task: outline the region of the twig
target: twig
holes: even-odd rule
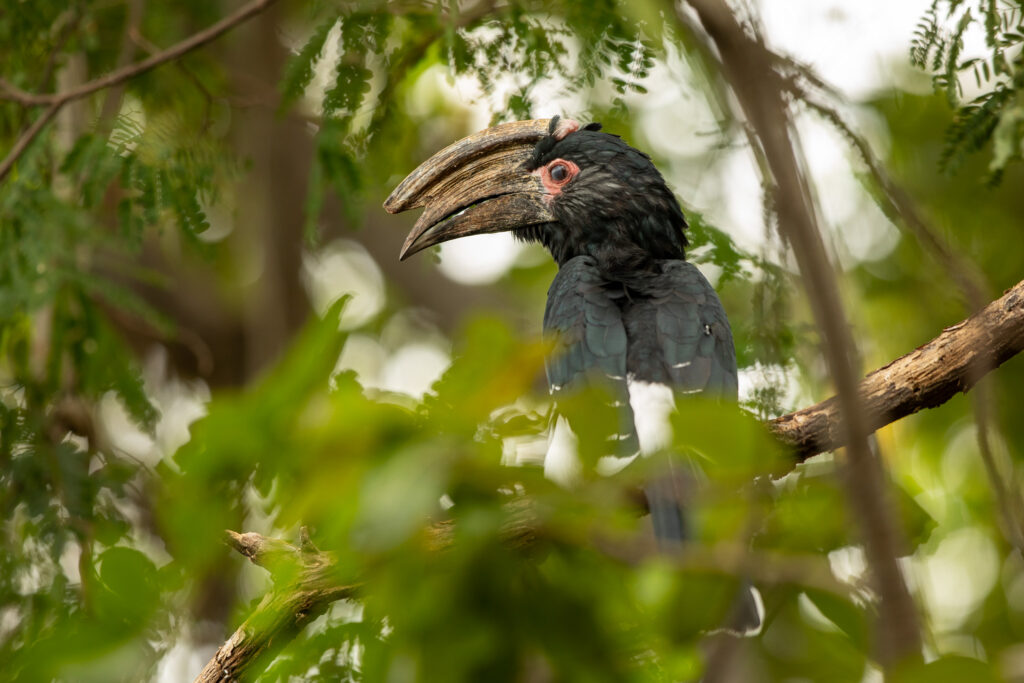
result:
[[[975,415],[979,453],[995,496],[997,507],[1000,513],[1004,536],[1020,552],[1024,552],[1024,530],[1022,526],[1021,493],[1018,487],[1007,487],[1003,480],[991,446],[989,435],[989,427],[993,421],[991,407],[993,400],[993,391],[991,383],[985,382],[979,388],[974,397],[973,407]]]
[[[50,120],[59,112],[64,103],[53,103],[21,134],[7,155],[0,164],[0,182],[7,176],[17,161]]]
[[[226,542],[257,565],[268,569],[275,580],[275,587],[266,595],[255,610],[218,650],[194,681],[201,683],[238,680],[240,676],[260,663],[268,661],[278,649],[289,641],[309,623],[325,611],[332,602],[354,596],[360,588],[360,583],[346,582],[340,577],[334,556],[315,549],[304,543],[300,547],[253,533],[240,534],[227,530]]]
[[[67,103],[87,96],[100,90],[119,84],[168,62],[176,59],[214,40],[241,23],[264,10],[278,0],[254,0],[224,19],[165,50],[136,63],[124,67],[64,92],[49,94],[35,94],[26,92],[7,82],[0,80],[0,99],[17,102],[25,106],[47,106],[46,111],[18,139],[8,154],[0,164],[0,182],[6,177],[17,160],[50,119]]]
[[[920,243],[938,262],[962,291],[972,313],[977,311],[986,304],[984,280],[976,268],[952,249],[926,221],[905,190],[892,180],[864,138],[853,130],[835,109],[815,100],[794,82],[788,82],[789,91],[813,111],[823,117],[841,133],[860,156],[876,186],[882,191],[882,195],[890,210]]]
[[[861,527],[866,553],[880,600],[878,639],[879,662],[888,669],[901,660],[921,657],[921,640],[917,612],[897,562],[902,544],[899,531],[891,522],[892,505],[886,490],[881,461],[869,444],[867,426],[858,393],[855,346],[845,318],[836,280],[825,251],[809,189],[790,136],[792,125],[784,98],[780,75],[772,68],[773,60],[759,39],[745,32],[728,6],[719,0],[689,0],[707,34],[711,37],[721,57],[724,73],[764,150],[771,172],[781,231],[792,248],[801,272],[812,312],[824,338],[826,359],[837,389],[839,426],[847,448],[846,487],[851,506]]]

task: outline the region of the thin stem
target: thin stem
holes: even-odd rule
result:
[[[6,178],[16,162],[24,153],[30,144],[62,108],[64,102],[55,102],[48,107],[19,137],[7,155],[0,164],[0,181]]]
[[[720,54],[725,75],[760,142],[769,165],[781,230],[796,257],[812,312],[825,340],[824,353],[837,390],[841,434],[846,445],[847,461],[844,476],[849,502],[860,525],[879,600],[878,659],[887,670],[903,660],[921,657],[921,638],[917,612],[897,561],[904,544],[892,520],[892,503],[887,491],[880,457],[869,445],[867,423],[858,392],[855,345],[844,315],[838,286],[823,243],[809,187],[791,137],[792,123],[783,94],[780,75],[773,68],[774,61],[759,39],[748,34],[727,5],[719,0],[688,0]],[[684,12],[678,5],[677,14]]]

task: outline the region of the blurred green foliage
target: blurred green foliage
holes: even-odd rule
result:
[[[942,169],[957,170],[969,154],[987,147],[990,141],[992,153],[988,168],[990,182],[999,183],[1008,164],[1021,159],[1024,152],[1024,104],[1020,98],[1024,87],[1024,60],[1021,49],[1024,44],[1024,10],[1019,3],[990,0],[934,0],[915,31],[910,52],[911,63],[931,73],[936,91],[944,94],[949,105],[956,110],[955,119],[948,129],[940,162]],[[965,39],[972,30],[982,30],[984,37],[985,55],[964,55]],[[978,93],[964,102],[964,77],[972,77]]]
[[[422,401],[368,387],[335,364],[352,337],[338,331],[343,300],[309,321],[280,359],[238,387],[217,387],[184,446],[146,460],[105,432],[103,405],[119,406],[142,435],[156,436],[162,419],[159,381],[142,375],[143,355],[129,343],[132,320],[174,337],[179,323],[144,295],[147,287],[169,294],[186,285],[141,265],[147,248],[180,258],[182,281],[201,263],[229,299],[246,297],[244,259],[211,233],[219,206],[237,206],[264,189],[243,185],[251,170],[237,148],[237,120],[252,103],[238,100],[230,60],[212,46],[130,81],[109,109],[106,90],[83,102],[84,111],[50,123],[0,186],[0,681],[174,680],[165,664],[205,628],[219,641],[254,610],[269,580],[222,544],[223,529],[253,530],[288,539],[304,524],[348,578],[365,582],[364,599],[339,603],[280,650],[256,680],[637,681],[699,679],[710,658],[706,634],[726,620],[739,583],[752,578],[765,598],[764,633],[735,643],[734,657],[747,680],[862,681],[874,671],[873,597],[866,587],[856,533],[830,456],[791,468],[758,420],[798,407],[784,385],[791,380],[803,397],[824,397],[829,388],[797,283],[770,241],[761,254],[743,249],[696,208],[688,209],[693,260],[712,269],[735,330],[741,368],[776,367],[783,378],[758,389],[744,408],[689,402],[674,423],[679,462],[701,482],[694,499],[695,535],[690,561],[616,559],[599,548],[635,539],[640,517],[632,491],[645,479],[645,462],[607,478],[594,471],[618,422],[598,386],[571,404],[586,469],[575,488],[557,487],[535,465],[509,466],[509,446],[543,434],[549,418],[540,380],[546,346],[502,318],[476,317],[455,332],[453,364]],[[671,30],[671,9],[657,2],[442,4],[319,1],[272,16],[301,34],[281,74],[273,107],[283,117],[299,110],[315,131],[304,204],[307,244],[316,245],[323,213],[336,202],[349,225],[379,221],[379,200],[413,164],[463,131],[438,124],[465,115],[445,101],[414,102],[417,84],[433,69],[480,84],[495,121],[532,116],[541,86],[556,79],[613,132],[635,138],[631,109],[672,47],[689,56],[692,36]],[[935,2],[914,45],[914,61],[936,72],[948,99],[893,92],[864,105],[887,125],[891,142],[885,162],[949,243],[986,273],[992,295],[1019,279],[1019,145],[1016,11]],[[927,633],[927,664],[895,673],[896,681],[999,680],[1019,676],[1024,634],[1024,563],[1008,541],[976,451],[969,401],[960,397],[879,434],[894,477],[895,523],[908,538],[908,564]],[[29,92],[53,92],[73,76],[93,79],[117,67],[132,31],[164,47],[226,15],[232,3],[145,4],[132,28],[132,2],[19,2],[0,13],[0,57],[4,81]],[[926,341],[965,315],[964,300],[916,241],[902,236],[892,251],[850,266],[844,284],[872,368]],[[1016,415],[1024,365],[1009,362],[993,379],[998,419],[992,438],[1009,487],[1016,487],[1024,427]],[[499,283],[523,317],[536,319],[553,266],[526,259]],[[525,497],[537,514],[538,542],[527,548],[510,547],[501,536]],[[0,101],[0,149],[7,150],[40,111]],[[993,53],[989,60],[959,61],[963,24],[982,16]],[[956,77],[975,68],[994,88],[962,107]],[[439,553],[428,542],[433,523],[453,522],[453,545]],[[743,132],[723,120],[721,147],[735,145]],[[958,564],[936,564],[961,546],[978,551]],[[398,318],[403,293],[389,281],[390,311]],[[943,35],[944,8],[960,22],[951,38]],[[236,225],[239,242],[255,239],[255,227]],[[991,172],[1001,173],[1001,188],[982,187]],[[379,320],[356,332],[385,335]],[[971,154],[992,138],[991,156]],[[951,130],[947,104],[961,107]]]

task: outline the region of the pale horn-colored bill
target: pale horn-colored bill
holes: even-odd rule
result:
[[[554,220],[543,201],[540,180],[526,169],[525,164],[537,142],[548,133],[549,119],[539,119],[501,124],[459,140],[430,157],[404,179],[384,203],[385,211],[396,213],[418,207],[426,207],[407,238],[400,255],[402,259],[432,245],[466,235],[509,230],[516,227]]]

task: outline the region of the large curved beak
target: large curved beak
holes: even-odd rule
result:
[[[538,176],[531,174],[525,166],[537,142],[548,133],[549,119],[538,119],[501,124],[459,140],[430,157],[404,179],[383,204],[386,211],[396,213],[418,207],[426,207],[406,239],[400,254],[401,260],[430,246],[468,235],[506,231],[518,227],[554,221],[543,199],[543,188]]]

